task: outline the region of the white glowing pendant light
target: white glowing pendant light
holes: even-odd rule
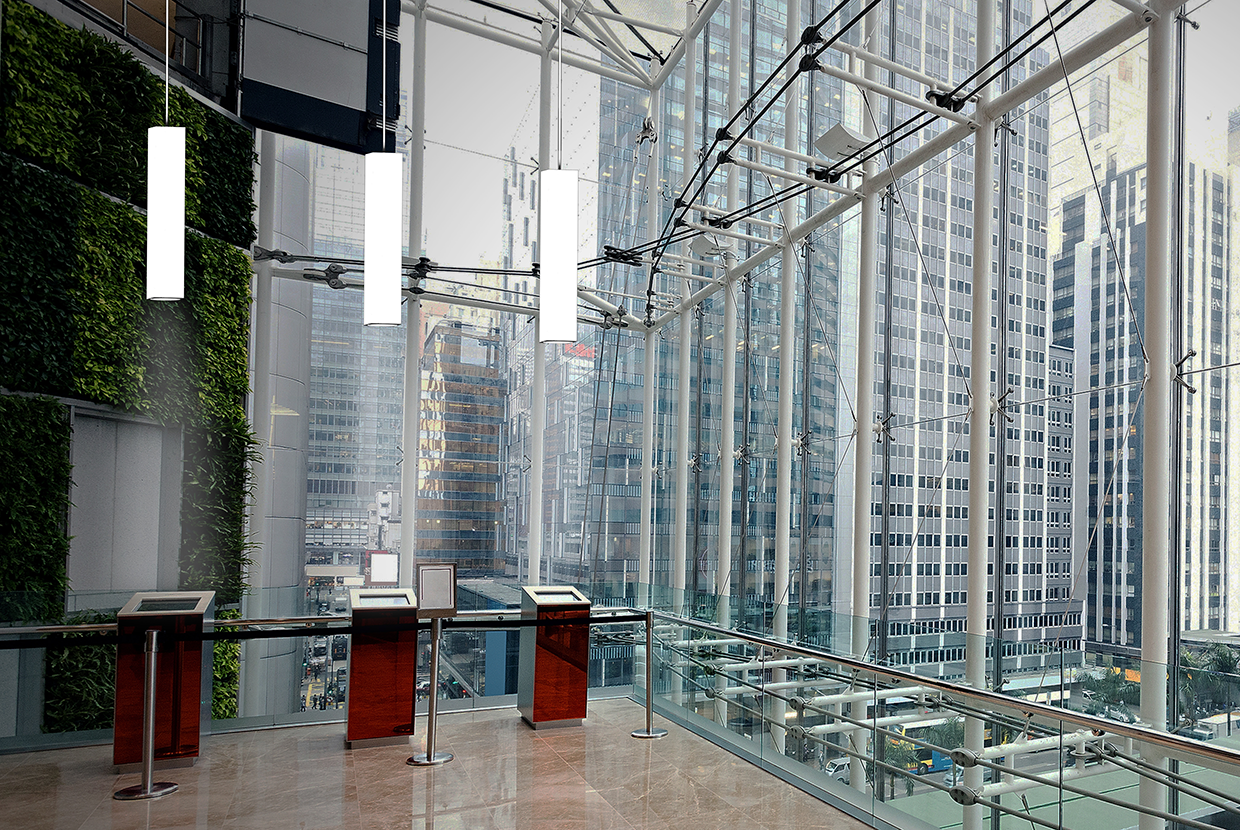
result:
[[[562,169],[539,170],[539,297],[539,342],[575,342],[578,338],[577,324],[578,210],[578,171]],[[559,115],[558,122],[557,157],[562,168],[563,154],[563,72],[562,37],[557,37],[560,52],[558,94]],[[562,4],[558,4],[558,31],[563,32]]]
[[[364,248],[363,322],[365,326],[397,326],[401,325],[402,207],[402,156],[394,152],[373,152],[365,155]],[[381,107],[379,126],[384,150],[389,146],[386,110],[387,76],[387,0],[382,0]]]
[[[402,211],[401,185],[403,180],[402,157],[399,153],[376,153],[365,155],[364,254],[364,324],[368,326],[399,326],[401,322]]]
[[[148,129],[147,208],[147,249],[146,254],[147,300],[179,300],[184,298],[185,226],[185,159],[186,133],[183,127],[153,127]]]
[[[539,332],[541,342],[573,342],[578,339],[577,316],[578,171],[558,169],[539,171]]]
[[[147,300],[172,301],[184,298],[185,226],[185,177],[186,133],[184,127],[168,127],[170,73],[168,59],[171,49],[169,19],[169,2],[165,0],[165,81],[164,126],[148,128],[146,291]]]

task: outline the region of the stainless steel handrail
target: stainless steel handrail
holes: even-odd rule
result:
[[[117,623],[97,623],[95,624],[61,625],[15,627],[0,627],[0,636],[9,635],[26,635],[68,633],[117,632]]]
[[[957,698],[964,698],[977,702],[981,708],[1012,710],[1030,718],[1038,718],[1046,722],[1065,722],[1093,730],[1099,730],[1200,758],[1204,757],[1220,763],[1240,766],[1240,752],[1140,726],[1120,723],[1026,700],[1013,698],[992,691],[976,689],[863,661],[853,658],[821,651],[809,647],[758,636],[655,610],[654,615],[669,622],[733,638],[738,638],[755,645],[830,662],[852,670],[879,675],[898,683],[918,684]]]
[[[214,619],[214,624],[218,627],[248,628],[266,626],[307,626],[322,625],[344,627],[351,624],[351,617],[327,615],[323,616],[289,617],[254,619]],[[78,633],[115,633],[118,629],[117,623],[92,623],[88,624],[11,627],[0,627],[0,637],[28,635]],[[459,611],[455,617],[474,619],[494,618],[498,622],[502,622],[507,618],[519,619],[523,616],[520,609],[491,610],[486,609]],[[589,620],[593,623],[606,624],[608,615],[637,614],[634,609],[625,607],[593,609]]]

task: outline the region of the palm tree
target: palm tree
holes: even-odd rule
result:
[[[920,763],[914,746],[911,742],[888,737],[886,744],[885,763],[897,768],[905,770],[906,795],[912,795],[913,785],[912,770],[915,770]],[[897,773],[889,769],[885,771],[890,775],[890,790],[894,795],[895,789],[895,780]]]
[[[964,726],[962,717],[956,717],[929,728],[925,732],[925,740],[948,751],[962,747],[964,743]]]
[[[1232,691],[1240,665],[1240,653],[1223,643],[1213,643],[1207,649],[1204,654],[1203,668],[1212,673],[1215,682],[1225,695],[1227,734],[1231,736]]]
[[[1185,719],[1192,723],[1196,723],[1198,708],[1198,696],[1201,676],[1202,672],[1201,661],[1193,652],[1187,649],[1182,649],[1180,657],[1180,675],[1178,685],[1180,704]]]
[[[1123,668],[1105,668],[1101,677],[1086,674],[1081,683],[1083,689],[1091,693],[1093,700],[1085,708],[1086,713],[1114,718],[1123,719],[1122,714],[1128,712],[1124,705],[1138,705],[1140,700],[1140,685],[1127,679]]]

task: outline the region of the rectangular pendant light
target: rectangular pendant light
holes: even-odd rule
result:
[[[402,156],[397,153],[376,153],[365,155],[364,272],[364,324],[368,326],[397,326],[401,323],[402,207]]]
[[[186,135],[184,127],[150,127],[148,133],[146,279],[148,300],[179,300],[184,298],[185,244],[185,159]]]
[[[539,172],[539,337],[541,342],[575,342],[578,338],[577,326],[578,248],[578,170],[553,169]]]

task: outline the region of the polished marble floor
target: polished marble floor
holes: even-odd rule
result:
[[[591,701],[587,721],[580,727],[533,732],[512,709],[444,715],[439,720],[438,748],[455,753],[457,759],[439,768],[413,768],[403,762],[419,746],[393,746],[345,751],[343,723],[209,736],[197,766],[159,772],[156,779],[178,782],[180,791],[156,801],[122,802],[111,799],[112,791],[138,782],[137,774],[113,774],[110,745],[0,756],[0,827],[24,830],[132,830],[139,828],[316,828],[478,830],[539,828],[605,830],[612,828],[737,828],[741,830],[820,828],[861,830],[865,825],[683,729],[656,719],[671,735],[658,741],[632,739],[629,732],[644,725],[643,710],[629,700]]]

